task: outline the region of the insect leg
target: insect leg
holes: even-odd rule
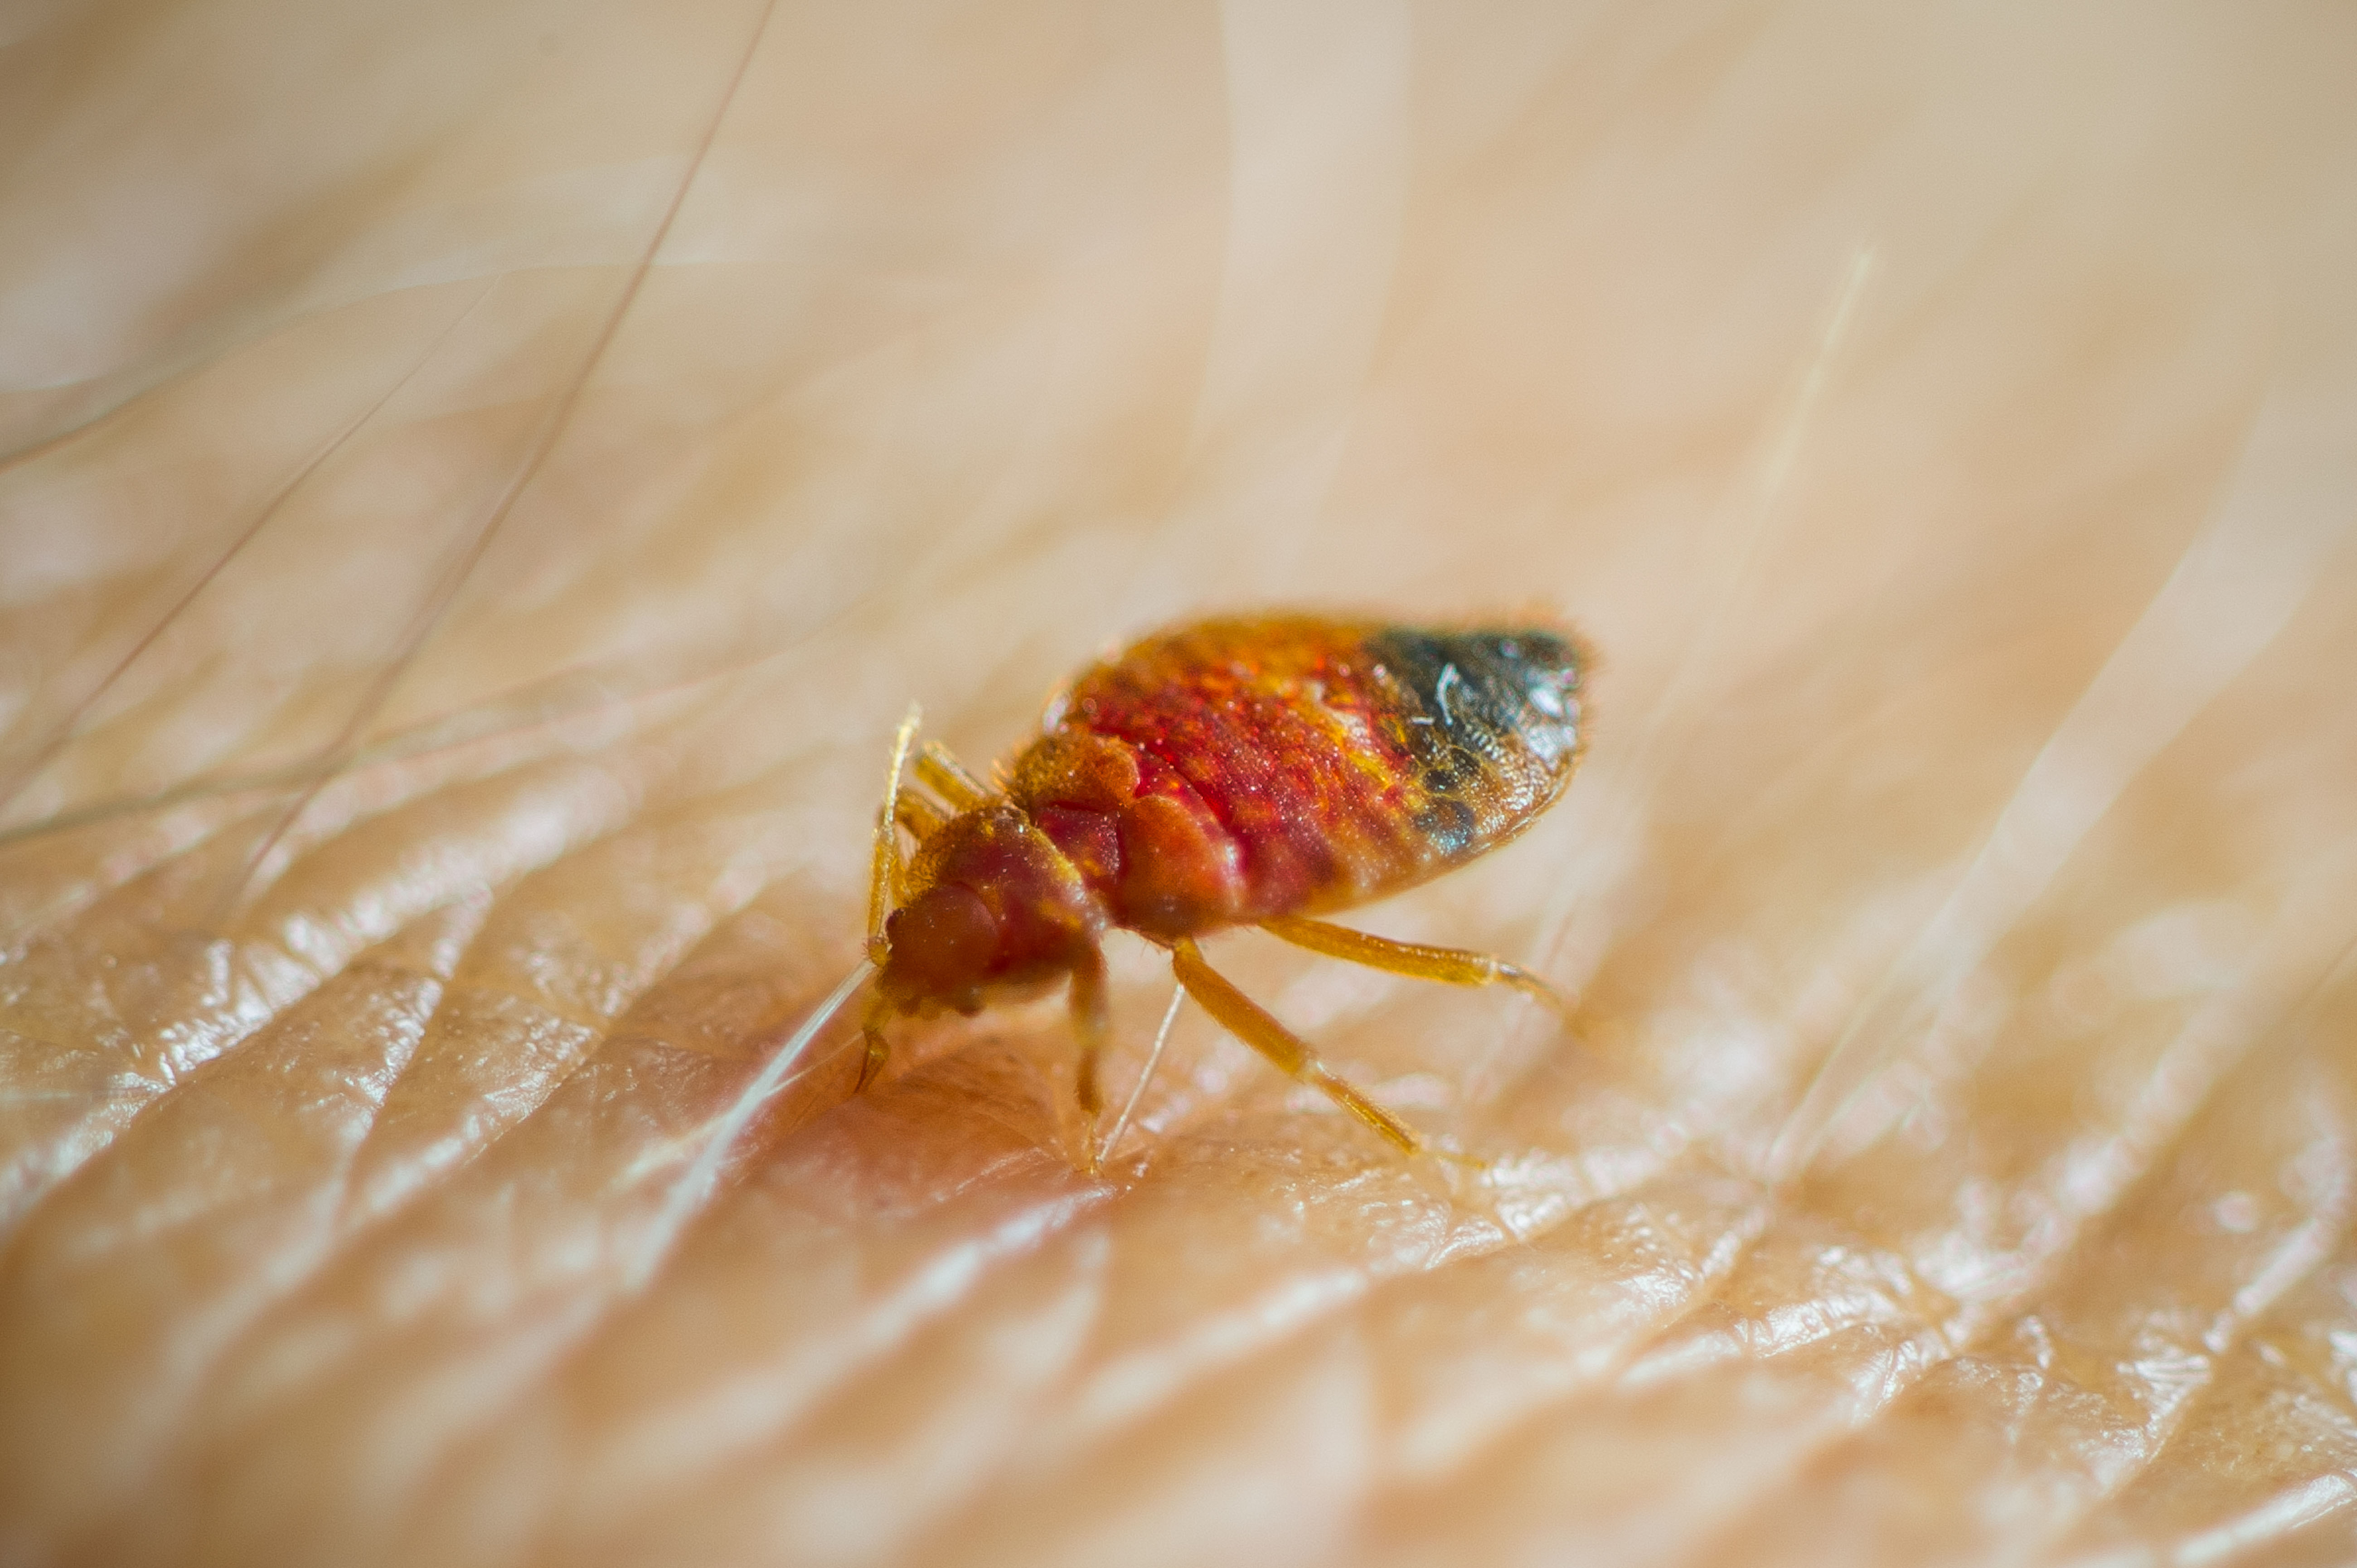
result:
[[[1080,1047],[1075,1094],[1081,1110],[1093,1121],[1102,1106],[1097,1072],[1101,1056],[1111,1032],[1110,1011],[1103,963],[1101,955],[1092,951],[1087,961],[1074,967],[1070,985],[1069,1001],[1073,1028]]]
[[[1320,1062],[1307,1044],[1208,966],[1192,940],[1181,939],[1172,945],[1173,967],[1180,984],[1223,1026],[1294,1078],[1313,1084],[1405,1153],[1418,1153],[1422,1145],[1413,1132]]]
[[[888,952],[884,928],[899,879],[898,829],[902,777],[913,738],[921,718],[920,709],[913,703],[896,733],[886,790],[879,812],[873,849],[866,948],[870,961],[881,968]],[[871,1066],[880,1065],[874,1060],[877,1036],[871,1036]]]
[[[1564,997],[1544,981],[1495,957],[1475,951],[1403,942],[1318,921],[1292,918],[1277,918],[1262,922],[1262,929],[1291,943],[1319,953],[1406,976],[1461,985],[1511,984],[1539,998],[1560,1013],[1568,1010]]]
[[[1157,1069],[1187,993],[1183,986],[1175,986],[1170,1002],[1158,1028],[1146,1063],[1113,1127],[1092,1155],[1093,1164],[1099,1165],[1110,1158],[1119,1143]]]
[[[928,798],[905,788],[898,794],[896,816],[899,825],[908,829],[920,843],[932,836],[949,819],[943,811]],[[905,874],[907,868],[905,863],[900,869]]]
[[[872,993],[861,1026],[866,1050],[859,1075],[854,1089],[854,1094],[862,1092],[878,1077],[888,1061],[889,1048],[882,1028],[890,1016],[891,1007],[880,992]]]
[[[969,811],[991,799],[990,789],[962,765],[949,749],[937,741],[927,741],[917,757],[913,767],[920,780],[938,793],[958,811]]]

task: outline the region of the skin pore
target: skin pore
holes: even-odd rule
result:
[[[182,1563],[1788,1563],[2343,1560],[2352,1549],[2357,817],[2352,549],[2357,388],[2348,21],[2334,11],[1990,17],[1983,8],[1047,5],[211,7],[167,3],[23,13],[0,70],[0,1561]],[[1417,985],[1246,934],[1205,944],[1220,971],[1436,1144],[1486,1164],[1408,1159],[1184,1009],[1123,1144],[1090,1176],[1060,997],[895,1026],[890,1070],[861,1097],[855,1003],[761,1095],[762,1070],[858,960],[876,793],[906,706],[973,764],[1010,753],[1056,684],[1109,645],[1182,618],[1288,603],[1431,620],[1542,607],[1597,646],[1593,746],[1569,797],[1508,849],[1350,922],[1501,955],[1575,998],[1566,1019],[1512,992]],[[1114,938],[1106,1100],[1128,1097],[1170,996],[1164,956]]]

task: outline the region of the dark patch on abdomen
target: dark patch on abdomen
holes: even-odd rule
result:
[[[1568,729],[1532,707],[1531,692],[1573,664],[1573,654],[1560,638],[1539,632],[1436,633],[1394,628],[1368,639],[1368,650],[1422,707],[1423,725],[1437,744],[1419,759],[1428,768],[1454,777],[1463,769],[1448,751],[1461,751],[1494,762],[1514,748],[1554,752],[1568,748]],[[1551,731],[1566,730],[1560,741]]]
[[[1454,858],[1469,851],[1475,845],[1479,826],[1474,810],[1461,800],[1437,796],[1415,819],[1415,827],[1443,858]]]

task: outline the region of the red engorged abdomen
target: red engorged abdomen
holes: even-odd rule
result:
[[[1178,638],[1090,671],[1075,687],[1051,729],[1017,765],[1018,799],[1086,875],[1119,924],[1163,938],[1356,903],[1429,874],[1434,850],[1404,809],[1405,755],[1386,743],[1372,709],[1381,700],[1357,639],[1329,622],[1309,635],[1264,637],[1248,660]],[[1031,758],[1053,754],[1054,764],[1027,767]]]

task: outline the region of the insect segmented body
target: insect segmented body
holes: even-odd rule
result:
[[[1535,978],[1486,955],[1391,941],[1309,918],[1408,888],[1504,843],[1563,792],[1581,750],[1582,647],[1562,628],[1437,629],[1291,616],[1200,621],[1148,639],[1084,672],[1049,709],[1039,735],[985,788],[936,744],[915,756],[916,789],[902,784],[916,718],[902,726],[877,840],[869,947],[878,972],[866,1024],[866,1084],[885,1062],[884,1026],[895,1013],[976,1012],[991,993],[1069,980],[1083,1109],[1097,1109],[1095,1064],[1108,1030],[1101,940],[1111,928],[1125,928],[1169,950],[1179,983],[1227,1027],[1295,1076],[1313,1082],[1405,1150],[1419,1146],[1409,1130],[1323,1066],[1308,1047],[1205,965],[1194,939],[1224,927],[1254,924],[1311,950],[1416,976],[1461,983],[1504,982],[1553,996]],[[904,865],[898,831],[906,828],[918,844]]]

